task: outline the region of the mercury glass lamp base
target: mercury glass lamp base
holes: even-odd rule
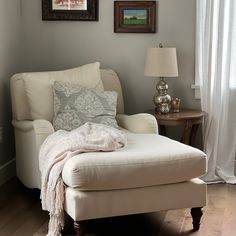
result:
[[[164,104],[159,104],[159,106],[155,108],[156,112],[161,114],[165,114],[169,113],[171,109],[170,108],[169,104],[163,103]]]
[[[168,86],[164,80],[164,78],[160,78],[160,80],[156,87],[157,91],[153,98],[153,101],[156,107],[156,112],[160,113],[165,114],[169,113],[171,109],[171,96],[167,93],[168,89]]]

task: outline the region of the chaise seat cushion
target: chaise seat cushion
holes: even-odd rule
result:
[[[111,152],[103,153],[99,152],[89,153],[84,153],[73,157],[66,163],[63,170],[62,177],[66,185],[80,189],[78,190],[89,191],[134,188],[182,182],[204,175],[206,170],[206,157],[204,153],[199,150],[170,139],[161,135],[151,134],[137,134],[127,133],[127,144],[124,148]]]

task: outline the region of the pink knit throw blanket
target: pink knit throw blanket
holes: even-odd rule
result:
[[[41,173],[41,197],[43,210],[49,211],[50,218],[48,232],[47,236],[56,236],[61,235],[61,230],[64,225],[64,187],[61,175],[64,165],[68,159],[83,152],[108,151],[113,151],[124,146],[126,143],[126,138],[122,131],[105,125],[92,123],[87,123],[82,126],[70,132],[59,130],[48,137],[41,146],[39,154],[39,165]]]

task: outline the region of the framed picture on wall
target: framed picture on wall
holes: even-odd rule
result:
[[[114,4],[114,32],[117,33],[155,33],[156,31],[156,1],[115,1]]]
[[[55,20],[86,21],[98,21],[98,1],[100,0],[42,0],[42,20]]]

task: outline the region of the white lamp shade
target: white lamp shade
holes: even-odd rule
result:
[[[157,77],[177,77],[178,75],[178,68],[177,61],[176,48],[149,48],[147,51],[145,69],[144,75],[146,76]]]

